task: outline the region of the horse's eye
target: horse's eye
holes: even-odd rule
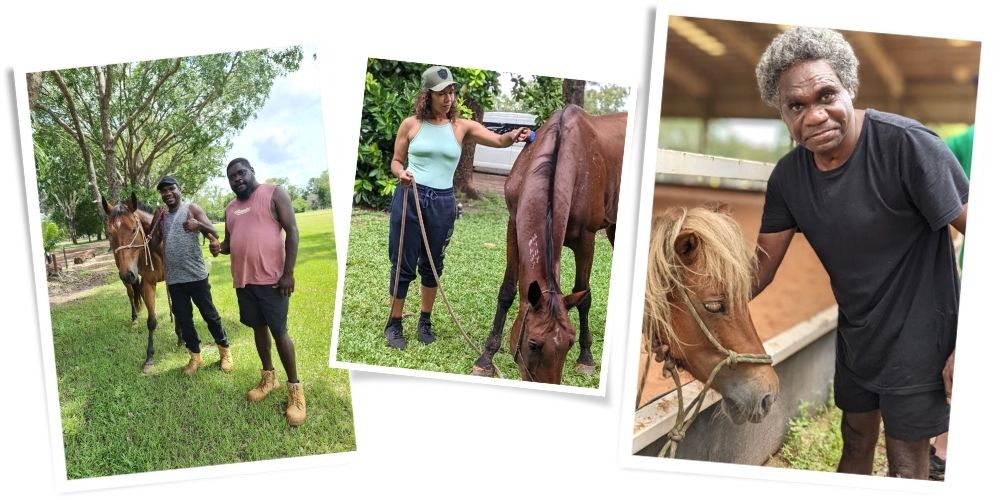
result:
[[[529,338],[528,345],[529,349],[534,352],[537,352],[541,350],[543,345],[543,342],[538,340],[530,339]]]
[[[725,312],[725,303],[722,301],[711,301],[703,304],[704,307],[708,312],[717,314]]]

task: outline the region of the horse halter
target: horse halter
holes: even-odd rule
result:
[[[133,212],[131,215],[132,219],[136,222],[136,227],[133,231],[131,240],[128,244],[119,246],[113,250],[116,255],[121,250],[129,248],[143,248],[147,265],[149,265],[151,269],[155,270],[150,254],[150,251],[148,245],[148,239],[143,228],[142,224],[137,215]],[[136,244],[136,241],[140,234],[142,235],[143,242],[140,244]]]
[[[678,402],[678,408],[674,426],[666,435],[668,439],[657,455],[662,458],[669,452],[670,458],[674,458],[680,441],[684,439],[686,431],[694,422],[694,416],[698,414],[714,379],[723,366],[732,367],[739,363],[772,364],[772,357],[767,354],[760,354],[738,353],[723,346],[701,318],[688,294],[687,288],[674,277],[674,282],[690,314],[695,320],[703,334],[723,357],[714,367],[698,395],[689,407],[684,408],[683,394],[680,378],[675,359],[668,355],[664,361],[664,371],[669,371],[675,384]],[[637,405],[645,384],[645,371],[637,399]],[[647,357],[647,364],[646,371],[648,372],[649,357]],[[679,276],[679,272],[672,275]]]
[[[523,364],[524,362],[525,372],[528,376],[530,382],[535,382],[530,370],[528,368],[527,363],[524,359],[523,355],[521,355],[521,348],[526,336],[526,331],[527,313],[526,311],[521,321],[521,325],[519,330],[518,339],[514,351],[512,355],[516,363],[519,356]],[[557,293],[554,289],[549,289],[542,291],[542,295],[549,293]]]

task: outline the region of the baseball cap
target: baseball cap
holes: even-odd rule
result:
[[[159,190],[168,185],[179,185],[179,184],[174,177],[168,175],[161,178],[157,185],[156,184],[156,189]]]
[[[441,91],[451,85],[457,84],[453,79],[451,71],[447,67],[439,66],[431,66],[424,71],[422,75],[422,80],[421,84],[423,89],[429,89],[433,91]]]

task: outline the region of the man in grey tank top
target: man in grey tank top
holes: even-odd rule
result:
[[[193,375],[202,363],[200,343],[194,324],[192,303],[197,307],[218,347],[221,371],[229,373],[233,367],[226,333],[222,325],[220,316],[213,304],[207,269],[198,239],[199,233],[209,239],[212,255],[218,255],[220,248],[217,232],[202,209],[194,203],[182,203],[182,196],[177,180],[170,176],[164,176],[157,185],[162,201],[168,206],[165,212],[161,207],[154,216],[152,241],[154,245],[163,242],[167,289],[172,303],[172,309],[190,355],[190,360],[183,370],[184,375]]]

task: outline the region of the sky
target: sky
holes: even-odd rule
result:
[[[298,70],[275,80],[269,98],[254,118],[232,140],[232,146],[226,154],[226,161],[240,156],[248,159],[255,170],[259,181],[277,177],[287,177],[292,185],[304,187],[310,178],[317,177],[327,169],[327,165],[321,104],[320,75],[317,62],[312,56],[317,52],[313,46],[302,46],[303,57]],[[227,180],[221,174],[209,183],[229,190]]]

